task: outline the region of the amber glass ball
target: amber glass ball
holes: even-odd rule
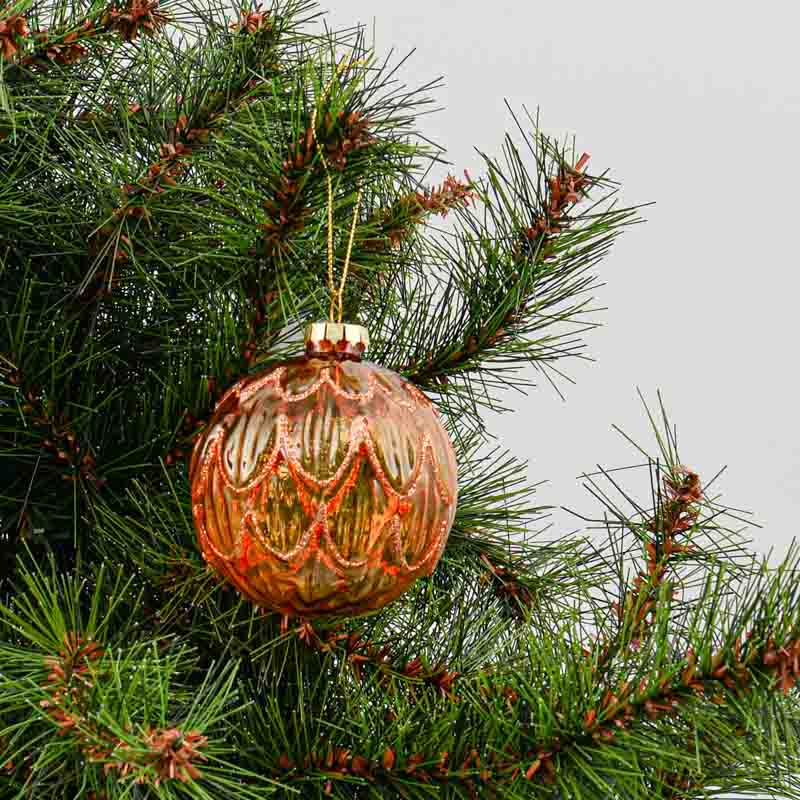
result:
[[[312,617],[328,614],[354,615],[380,608],[400,596],[419,577],[431,574],[442,554],[454,519],[457,496],[457,467],[453,447],[433,405],[422,392],[394,372],[359,359],[359,351],[344,341],[311,341],[307,357],[284,362],[240,381],[223,396],[193,452],[190,470],[193,516],[203,557],[254,603],[288,616]]]

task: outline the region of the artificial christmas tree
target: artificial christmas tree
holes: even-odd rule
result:
[[[683,465],[666,412],[653,419],[658,451],[647,460],[652,496],[633,498],[610,470],[585,477],[603,512],[580,534],[551,539],[535,530],[544,513],[513,454],[493,449],[481,415],[533,365],[550,381],[583,346],[597,264],[639,210],[615,205],[616,184],[530,120],[505,140],[501,159],[483,154],[484,175],[423,182],[443,156],[415,127],[435,85],[412,90],[397,82],[398,67],[367,49],[359,29],[332,32],[318,26],[319,8],[307,0],[234,8],[140,0],[0,0],[0,798],[508,797],[599,798],[705,797],[740,791],[798,797],[800,615],[795,550],[774,570],[749,555],[735,516],[712,493],[713,483]],[[386,581],[422,558],[435,570],[401,586],[380,583],[381,602],[354,601],[320,566],[326,609],[250,589],[253,576],[242,531],[250,525],[264,557],[272,537],[298,530],[299,512],[327,521],[311,531],[319,545],[327,533],[359,561],[370,552]],[[204,456],[245,417],[257,412],[269,423],[248,433],[247,463],[268,481],[241,509],[224,492],[211,502],[222,523],[198,542]],[[269,448],[294,396],[317,384],[344,404],[302,438]],[[300,333],[307,324],[326,319],[369,329],[371,368],[347,336],[306,355]],[[360,463],[348,497],[325,494],[344,452]],[[381,420],[380,446],[370,455],[363,420]],[[385,518],[393,545],[363,549]],[[401,485],[437,461],[413,499]],[[354,408],[379,384],[373,411]],[[244,392],[256,405],[231,411]],[[287,391],[284,365],[299,365]],[[299,411],[295,430],[318,409]]]

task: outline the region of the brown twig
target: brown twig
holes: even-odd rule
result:
[[[85,477],[98,489],[105,485],[105,480],[98,477],[96,473],[96,461],[91,447],[78,439],[71,423],[64,413],[57,410],[54,402],[46,399],[41,387],[34,383],[26,384],[22,373],[16,366],[5,371],[5,378],[22,396],[21,411],[35,427],[42,431],[43,435],[41,442],[42,449],[51,454],[53,464],[66,469],[61,473],[64,480],[78,480]],[[2,359],[8,363],[14,363],[13,354],[11,359]]]
[[[373,225],[378,229],[376,234],[364,242],[364,248],[373,251],[380,251],[401,246],[403,241],[411,234],[415,226],[422,224],[432,215],[438,215],[445,218],[451,210],[468,207],[470,203],[475,201],[477,196],[468,173],[465,169],[466,183],[449,174],[440,187],[429,188],[402,196],[389,207],[381,211],[367,225]]]
[[[369,132],[370,120],[359,112],[341,112],[335,118],[329,113],[325,114],[319,132],[309,126],[304,136],[290,146],[288,154],[282,165],[282,172],[270,196],[262,203],[268,220],[257,227],[264,231],[263,238],[264,253],[268,258],[289,251],[289,237],[302,231],[312,211],[303,199],[309,172],[315,175],[321,175],[322,160],[314,162],[320,148],[328,164],[341,171],[345,168],[350,154],[374,143],[375,139]]]
[[[159,0],[127,0],[126,4],[112,3],[94,19],[88,18],[72,29],[53,32],[46,28],[31,30],[27,18],[20,14],[14,14],[0,19],[0,59],[10,62],[18,61],[20,66],[35,67],[45,69],[53,63],[61,65],[75,64],[88,54],[87,41],[106,33],[116,32],[124,42],[134,41],[142,34],[153,36],[166,25],[170,18],[159,9]],[[30,53],[18,58],[20,45],[28,41],[32,46]]]
[[[462,783],[466,790],[508,784],[519,779],[555,783],[560,766],[559,756],[568,754],[571,748],[608,745],[641,720],[655,721],[663,717],[679,717],[684,706],[693,699],[720,705],[727,704],[727,693],[738,695],[749,693],[764,674],[771,678],[769,688],[788,693],[800,678],[800,641],[800,637],[785,641],[779,648],[771,638],[764,647],[748,647],[740,640],[714,653],[704,670],[699,666],[692,652],[688,651],[684,671],[664,670],[652,680],[643,680],[637,684],[621,679],[614,690],[605,690],[598,702],[585,710],[579,727],[568,737],[563,734],[539,745],[518,750],[510,746],[501,754],[494,751],[482,755],[478,748],[469,749],[467,758],[459,766],[446,751],[438,754],[416,753],[400,754],[395,748],[387,747],[381,758],[368,758],[341,747],[317,750],[294,758],[285,753],[278,758],[274,774],[289,782],[313,779],[328,774],[331,781],[345,776],[359,777],[373,783],[390,783],[395,779],[413,777],[430,784]],[[360,666],[368,661],[386,669],[386,651],[361,640],[358,634],[333,634],[323,641],[309,626],[302,626],[302,639],[317,649],[328,650],[344,637],[349,657],[357,664],[356,673],[361,680]],[[687,788],[686,777],[676,774],[662,776],[666,785],[676,790]],[[511,712],[520,698],[512,687],[498,687]],[[416,660],[408,663],[404,672],[416,677],[421,666]],[[479,690],[486,699],[492,692],[483,684]]]
[[[673,474],[664,476],[662,481],[666,498],[646,525],[646,529],[654,535],[645,545],[646,560],[645,567],[634,580],[632,588],[627,592],[623,604],[615,602],[611,605],[618,617],[622,629],[629,631],[634,648],[646,636],[656,617],[656,607],[660,590],[675,556],[693,552],[694,546],[689,543],[679,543],[678,537],[690,530],[696,522],[700,509],[697,504],[703,497],[700,477],[689,468],[680,465],[674,468]]]
[[[96,677],[97,664],[105,653],[100,645],[74,632],[69,632],[64,635],[63,645],[56,655],[45,657],[48,673],[42,685],[49,697],[39,703],[45,714],[57,725],[59,735],[73,737],[81,750],[90,761],[102,763],[104,772],[116,771],[121,778],[136,773],[135,783],[151,783],[156,786],[165,781],[174,780],[185,782],[202,777],[196,762],[207,760],[201,751],[208,743],[208,738],[195,731],[184,732],[178,728],[156,729],[148,726],[142,733],[141,743],[134,748],[91,718],[88,712],[88,694]]]
[[[571,206],[580,201],[585,194],[589,179],[582,171],[590,157],[585,152],[573,168],[562,164],[558,174],[548,179],[549,193],[547,202],[540,215],[534,219],[532,225],[520,230],[518,239],[512,246],[512,255],[518,262],[532,257],[543,261],[553,257],[551,242],[570,225],[570,220],[565,214]],[[466,332],[460,347],[421,361],[412,361],[400,367],[405,377],[417,385],[424,386],[448,383],[448,374],[471,369],[485,351],[495,347],[514,333],[514,327],[524,316],[532,300],[524,297],[515,307],[509,308],[503,318],[483,325],[479,330]],[[509,274],[509,281],[513,285],[519,281],[519,273]]]
[[[8,62],[14,59],[18,51],[19,40],[24,39],[30,35],[30,30],[28,24],[27,18],[20,14],[14,14],[4,18],[0,18],[0,57]]]
[[[532,608],[535,602],[535,597],[531,589],[522,582],[519,575],[509,568],[498,566],[491,561],[486,554],[481,554],[480,559],[488,566],[488,571],[481,579],[492,584],[496,596],[507,601],[510,607],[518,618],[525,619],[526,611]]]

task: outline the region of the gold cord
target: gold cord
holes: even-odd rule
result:
[[[334,268],[333,191],[332,177],[323,151],[320,147],[318,151],[326,173],[328,200],[328,282],[330,295],[329,319],[332,323],[335,319],[335,310],[338,305],[338,322],[341,323],[343,318],[343,295],[349,269],[350,260],[362,194],[362,189],[359,185],[346,254],[340,285],[337,290],[335,285]],[[354,65],[367,63],[364,59],[359,59],[337,65],[336,73],[326,86],[322,96],[322,103],[327,97],[335,80],[342,70]],[[311,135],[316,141],[316,123],[319,104],[314,109],[311,122]]]
[[[333,193],[332,180],[330,174],[325,166],[326,172],[328,195],[328,283],[330,291],[330,300],[329,319],[333,322],[334,314],[334,306],[336,299],[334,276],[334,252],[333,229]],[[321,157],[324,165],[325,161],[324,156]]]
[[[343,292],[347,278],[351,254],[354,238],[362,194],[362,188],[359,186],[351,227],[348,245],[342,275],[340,286],[337,293],[338,305],[338,322],[341,323],[343,319]]]

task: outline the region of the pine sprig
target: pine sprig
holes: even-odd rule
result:
[[[109,788],[109,777],[114,775],[120,786],[135,783],[153,787],[158,796],[174,796],[165,788],[172,783],[205,785],[211,793],[231,789],[229,751],[224,732],[230,715],[242,707],[236,703],[237,662],[230,659],[225,667],[207,670],[198,687],[183,683],[197,668],[197,658],[173,638],[139,639],[120,612],[120,603],[132,585],[118,570],[110,585],[102,567],[92,585],[76,576],[58,577],[51,561],[49,575],[34,567],[20,573],[27,591],[0,608],[0,621],[5,635],[0,650],[0,741],[8,788],[17,787],[21,798],[31,785],[50,785],[53,792],[73,780],[95,791]],[[244,796],[253,797],[276,786],[250,772]],[[51,764],[59,759],[68,773],[53,774]]]
[[[375,325],[381,332],[379,356],[435,395],[443,409],[456,418],[475,417],[481,405],[500,411],[499,392],[507,387],[525,388],[525,380],[518,374],[522,367],[531,363],[546,376],[559,371],[554,363],[563,357],[579,355],[584,346],[579,335],[592,328],[590,298],[582,297],[598,285],[592,270],[624,228],[638,221],[637,208],[618,208],[615,201],[616,187],[606,176],[590,176],[583,172],[586,156],[572,166],[567,150],[542,132],[537,126],[525,139],[533,163],[529,165],[510,135],[506,138],[503,164],[481,153],[488,174],[479,185],[480,207],[456,209],[456,231],[420,242],[417,256],[423,275],[396,287],[400,302],[415,309],[412,327],[392,316],[381,316]],[[587,198],[592,202],[584,211],[579,204]]]

